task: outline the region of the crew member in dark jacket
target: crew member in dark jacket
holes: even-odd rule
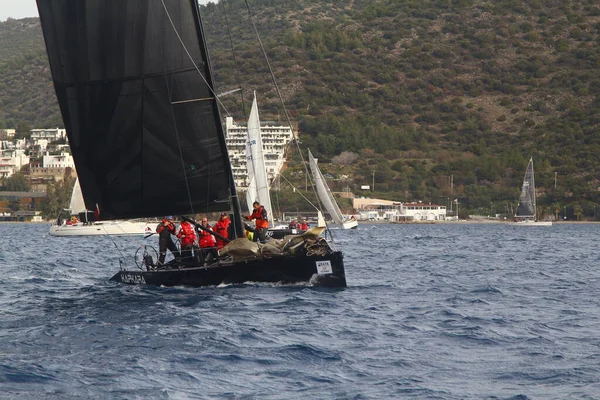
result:
[[[266,236],[269,224],[268,223],[267,211],[257,200],[253,204],[253,213],[245,218],[248,220],[255,220],[256,227],[253,240],[255,242],[259,240],[262,244],[266,242]]]
[[[180,258],[179,252],[176,246],[171,237],[172,234],[175,235],[176,231],[175,225],[172,221],[173,216],[167,216],[157,225],[156,231],[159,235],[159,255],[158,266],[162,266],[164,263],[167,249],[171,251],[175,258]]]

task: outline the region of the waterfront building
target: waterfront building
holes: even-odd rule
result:
[[[446,206],[429,203],[418,202],[414,203],[405,203],[379,199],[361,198],[356,198],[352,200],[354,208],[358,210],[359,214],[359,219],[366,220],[386,220],[394,222],[410,222],[433,221],[445,220],[447,211]]]
[[[292,130],[289,126],[285,126],[271,122],[261,122],[261,131],[266,170],[268,178],[271,182],[278,173],[279,173],[285,162],[285,152],[289,143],[293,140],[294,136]],[[247,124],[235,124],[232,118],[227,116],[225,126],[226,142],[235,182],[237,187],[243,190],[249,186],[246,162]]]

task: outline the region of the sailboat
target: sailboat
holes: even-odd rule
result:
[[[346,283],[342,252],[333,249],[321,235],[323,228],[314,228],[304,234],[262,245],[246,240],[239,199],[228,154],[197,0],[156,0],[136,1],[114,0],[37,0],[38,7],[55,89],[79,178],[86,208],[97,210],[101,219],[107,220],[179,215],[198,229],[207,229],[187,217],[199,213],[230,212],[235,237],[219,252],[219,257],[209,263],[200,262],[200,258],[186,259],[176,258],[162,265],[157,265],[146,245],[134,264],[121,259],[121,269],[110,279],[116,282],[135,284],[204,286],[224,283],[265,282],[311,282],[315,285],[345,287]]]
[[[538,221],[537,217],[536,198],[534,172],[533,159],[531,158],[529,162],[525,173],[518,205],[515,216],[515,221],[514,225],[523,226],[552,226],[552,221]]]
[[[249,183],[246,194],[246,201],[249,212],[252,213],[254,201],[257,201],[266,209],[270,227],[267,234],[269,237],[280,239],[286,235],[300,233],[295,229],[289,229],[287,225],[274,226],[273,210],[270,195],[270,190],[265,161],[260,124],[260,120],[256,94],[255,92],[248,121],[247,128],[248,135],[246,145],[247,168]]]
[[[158,221],[154,222],[130,220],[116,221],[96,221],[92,218],[88,221],[90,214],[86,209],[78,178],[74,185],[70,201],[69,208],[66,210],[70,216],[76,216],[77,220],[74,224],[69,220],[62,220],[60,217],[57,222],[51,225],[49,231],[49,235],[54,236],[84,236],[107,235],[121,236],[142,235],[147,235],[153,233]]]
[[[318,166],[318,160],[314,158],[310,150],[308,151],[309,157],[309,164],[315,183],[317,194],[321,202],[335,223],[346,229],[356,229],[359,222],[354,219],[345,219],[336,201],[327,184],[325,179]]]

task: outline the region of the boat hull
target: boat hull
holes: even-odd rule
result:
[[[303,233],[306,231],[302,230],[285,228],[274,228],[272,229],[268,229],[267,233],[267,237],[275,239],[281,239],[289,235],[298,235]]]
[[[143,222],[117,221],[109,221],[99,223],[71,225],[52,225],[48,233],[52,236],[57,236],[61,237],[68,236],[93,236],[102,235],[125,236],[146,235],[154,232],[155,224]]]
[[[358,221],[354,220],[348,220],[343,223],[343,228],[346,229],[356,229],[358,226]]]
[[[334,252],[324,256],[307,256],[266,258],[241,262],[231,262],[205,267],[186,267],[146,271],[136,270],[131,271],[121,270],[111,278],[111,281],[129,284],[144,284],[160,286],[189,286],[193,287],[212,286],[223,284],[241,284],[246,282],[287,283],[309,282],[315,286],[334,287],[346,287],[346,280],[342,252]]]
[[[526,220],[524,221],[514,222],[510,225],[519,226],[552,226],[552,221],[536,221]]]

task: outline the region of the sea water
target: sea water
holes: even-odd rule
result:
[[[119,268],[119,259],[128,263],[139,246],[157,239],[96,237],[60,238],[47,236],[47,224],[0,224],[0,398],[15,399],[419,399],[600,399],[600,280],[599,225],[557,224],[551,227],[516,227],[502,224],[456,225],[362,225],[355,231],[333,230],[336,245],[344,252],[348,288],[335,290],[299,285],[249,284],[201,288],[129,286],[107,281]]]

